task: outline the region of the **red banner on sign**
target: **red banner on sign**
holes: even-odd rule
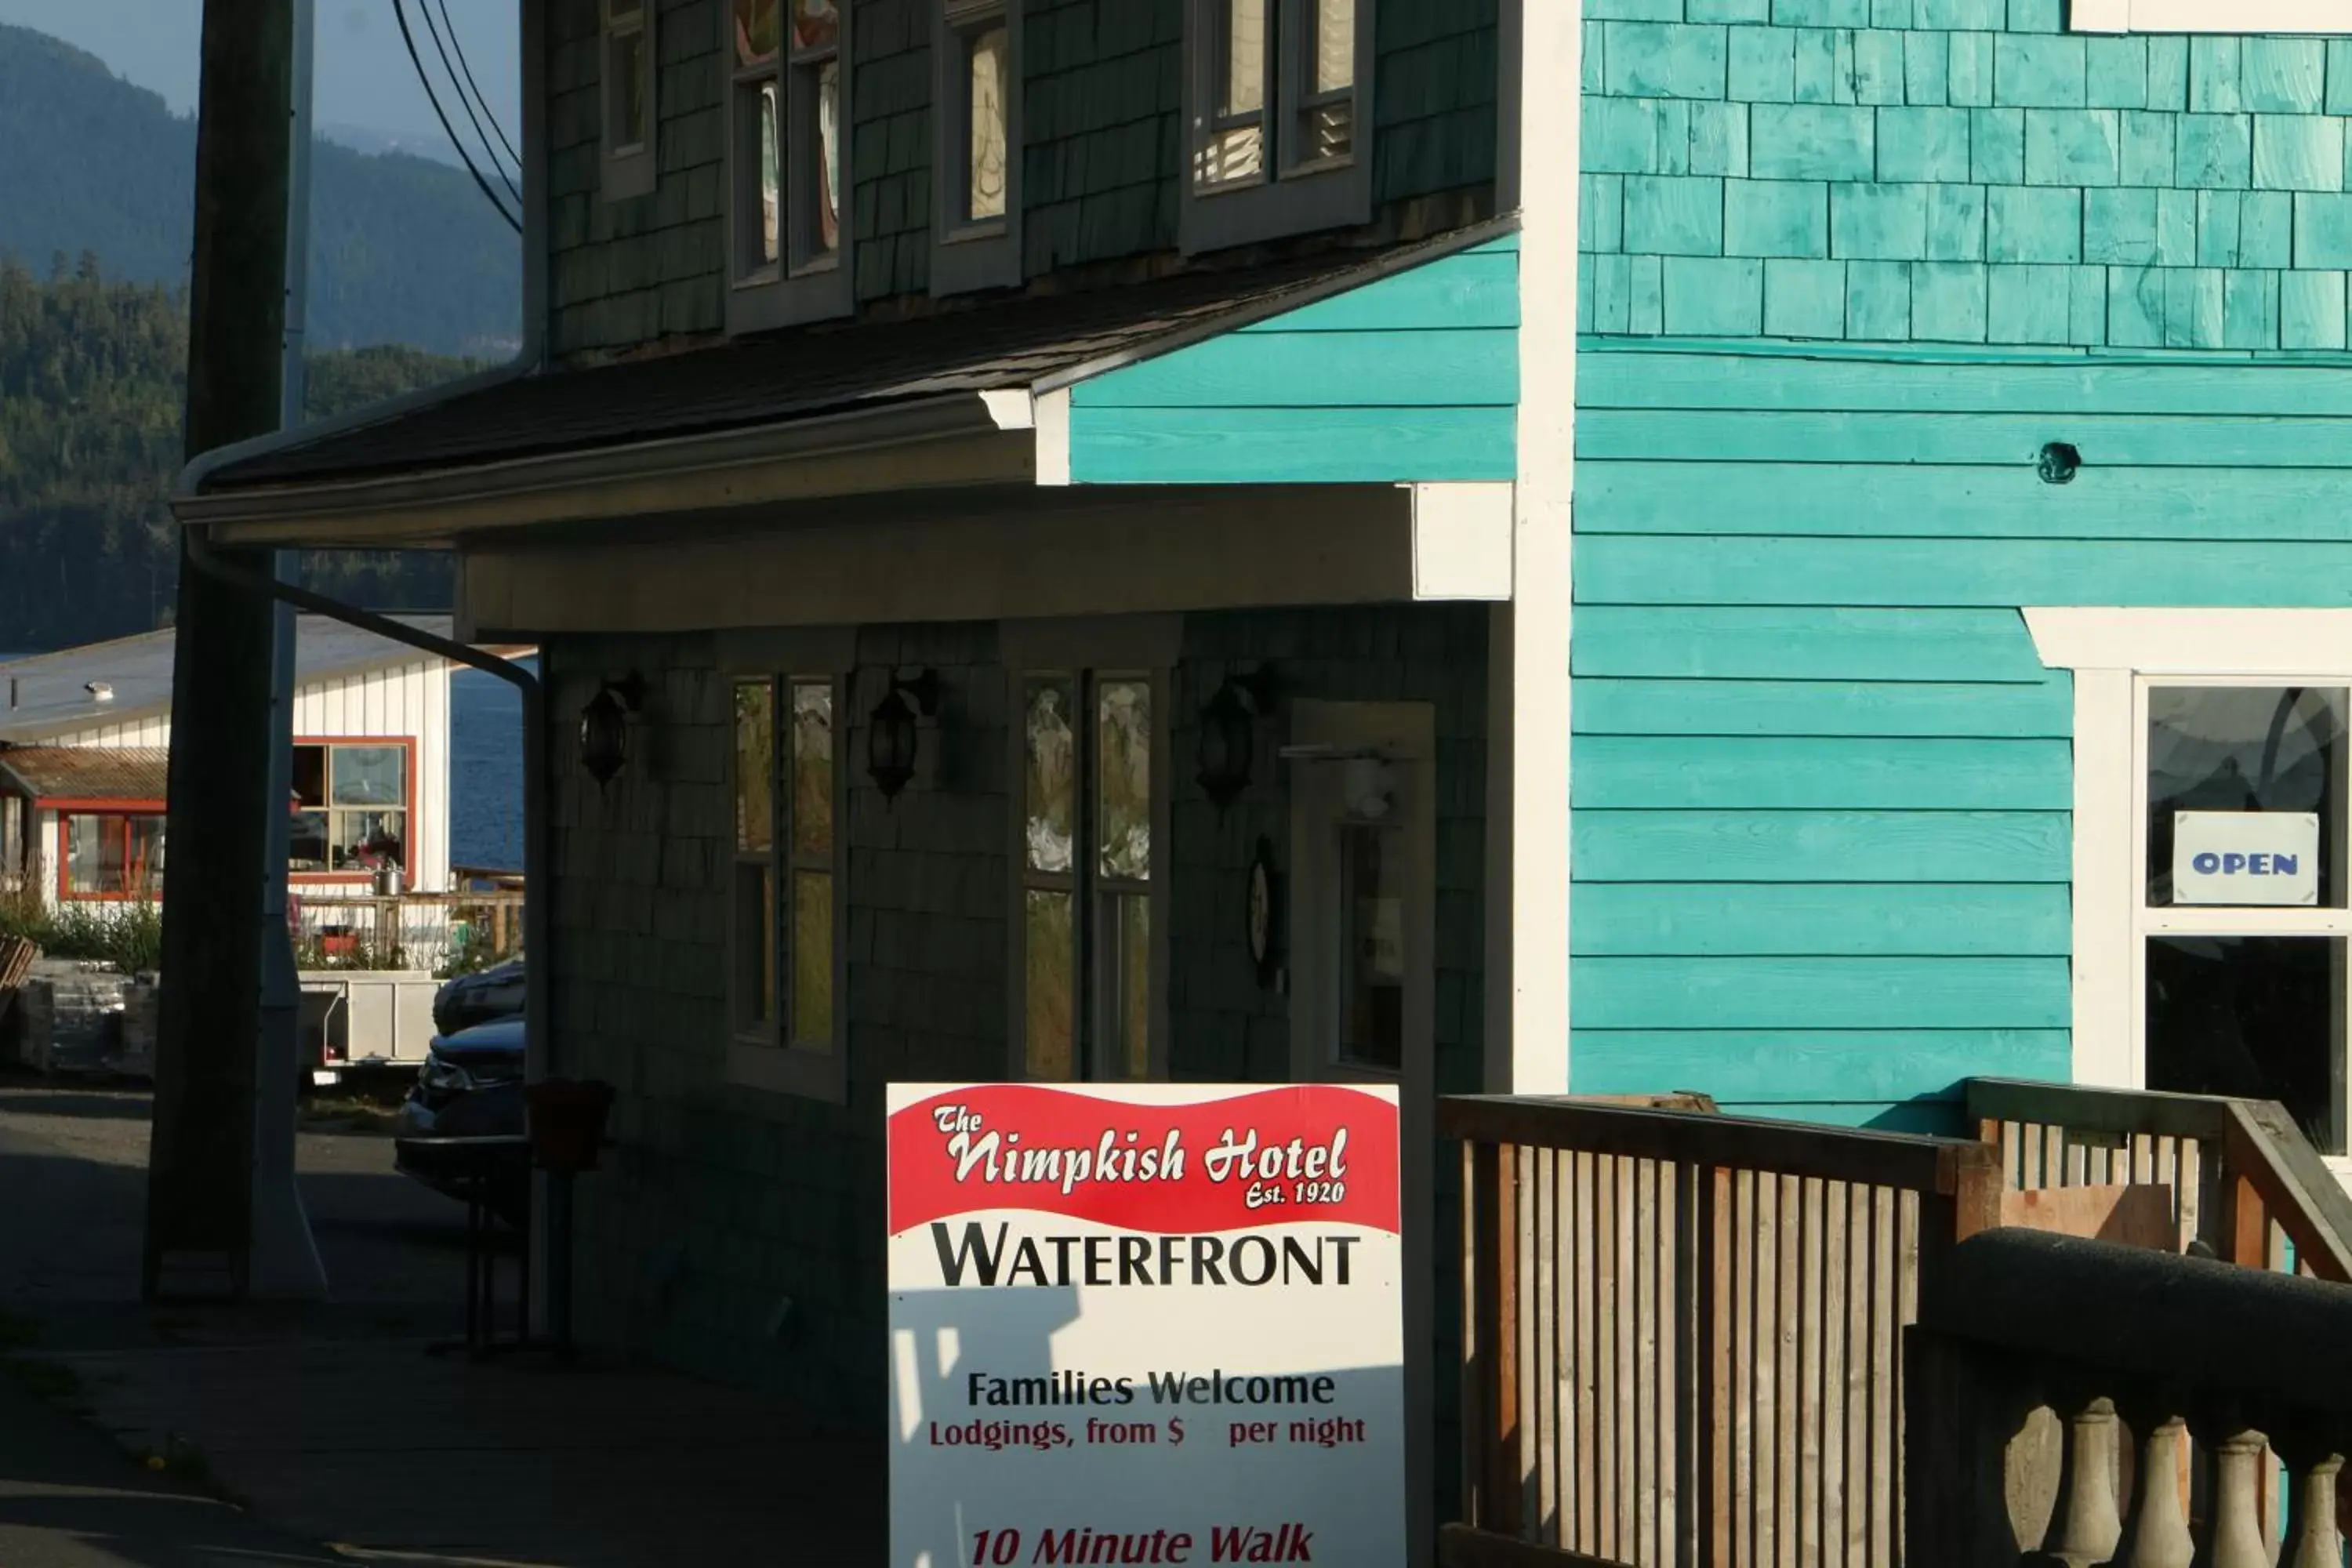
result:
[[[983,1210],[1031,1210],[1143,1231],[1191,1234],[1290,1223],[1336,1223],[1399,1231],[1398,1110],[1391,1100],[1341,1085],[1299,1085],[1166,1105],[1100,1098],[1076,1088],[1027,1084],[962,1087],[929,1097],[891,1115],[887,1129],[889,1230],[894,1234],[930,1222]]]

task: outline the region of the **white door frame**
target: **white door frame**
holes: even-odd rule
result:
[[[1407,1529],[1417,1555],[1433,1540],[1434,1426],[1433,1393],[1434,1212],[1435,745],[1433,704],[1297,701],[1290,704],[1290,750],[1311,750],[1321,754],[1290,756],[1291,839],[1287,900],[1292,1080],[1395,1083],[1400,1088],[1403,1235]],[[1338,897],[1330,855],[1319,847],[1340,819],[1339,781],[1348,756],[1375,753],[1391,766],[1405,842],[1408,897],[1402,1070],[1395,1073],[1339,1061],[1328,1046]]]

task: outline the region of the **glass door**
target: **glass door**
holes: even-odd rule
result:
[[[2347,939],[2352,936],[2347,872],[2347,682],[2164,679],[2139,681],[2137,705],[2138,889],[2133,900],[2136,1026],[2147,1089],[2273,1099],[2283,1103],[2323,1154],[2347,1154]]]

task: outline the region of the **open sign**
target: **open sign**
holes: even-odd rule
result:
[[[2318,819],[2316,814],[2276,812],[2181,812],[2175,815],[2172,901],[2177,905],[2315,906],[2318,890]]]

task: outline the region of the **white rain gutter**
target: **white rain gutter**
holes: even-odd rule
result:
[[[456,468],[312,483],[292,482],[207,495],[184,482],[172,504],[182,524],[235,528],[241,541],[293,537],[313,523],[331,522],[349,540],[373,521],[416,540],[446,538],[458,532],[703,510],[910,488],[1026,481],[1034,470],[1030,441],[1003,437],[1029,429],[1028,394],[974,391],[942,395],[777,424],[491,461]],[[230,448],[211,467],[189,472],[197,486],[215,468],[252,453]],[[373,423],[394,406],[385,404],[366,416]],[[278,450],[278,445],[249,444],[254,453]]]

